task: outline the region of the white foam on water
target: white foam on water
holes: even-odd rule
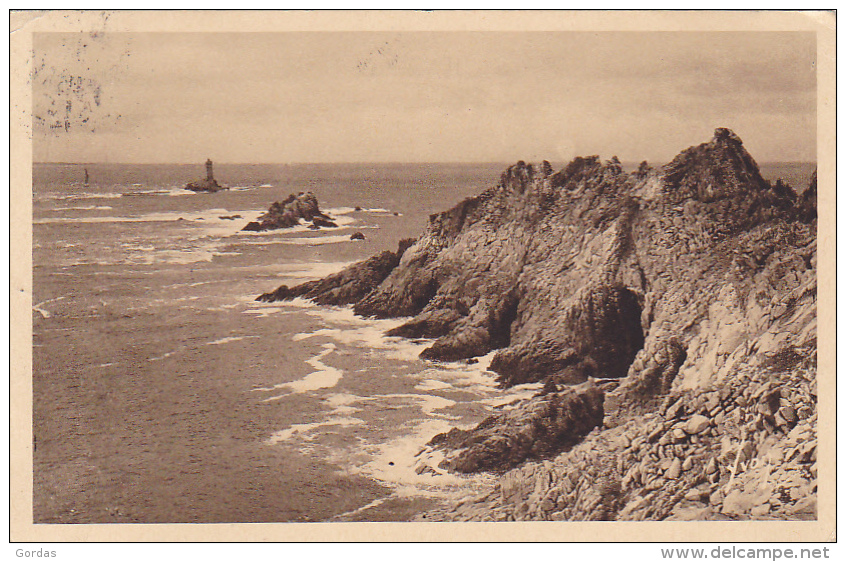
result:
[[[362,409],[350,405],[353,404],[364,401],[371,401],[377,399],[374,397],[363,397],[345,393],[339,393],[337,394],[332,394],[324,398],[324,402],[333,407],[332,414],[341,414],[345,415],[360,411]]]
[[[449,473],[433,466],[436,474],[429,473],[417,474],[417,455],[434,436],[451,430],[454,425],[445,420],[429,419],[415,425],[412,432],[382,444],[368,447],[372,460],[359,466],[348,469],[351,474],[361,474],[389,485],[395,489],[395,494],[401,497],[411,497],[423,495],[440,495],[448,492],[449,487],[460,486],[466,493],[466,486],[490,480],[491,477],[480,476],[468,477]]]
[[[313,308],[317,306],[313,301],[301,297],[297,297],[287,301],[279,301],[278,304],[283,307],[287,307],[305,309]]]
[[[64,223],[86,223],[90,224],[109,223],[183,222],[187,224],[201,222],[202,234],[209,236],[229,236],[237,233],[259,213],[252,211],[230,211],[226,209],[216,208],[199,211],[173,211],[148,213],[140,215],[112,216],[62,217],[51,217],[34,219],[32,223],[39,224]],[[241,214],[241,219],[221,219],[220,216],[233,216]]]
[[[370,319],[355,315],[352,307],[317,306],[306,312],[311,315],[316,316],[328,324],[339,327],[319,329],[313,332],[297,333],[292,336],[293,342],[315,337],[328,337],[340,343],[356,347],[375,350],[385,357],[406,362],[415,362],[419,360],[419,354],[431,344],[431,340],[412,340],[405,338],[388,336],[384,333],[407,322],[408,318],[383,319]]]
[[[148,360],[152,362],[153,361],[158,361],[163,360],[179,352],[179,350],[173,350],[175,351],[168,352],[160,356],[149,358]]]
[[[492,351],[484,356],[476,358],[478,362],[473,364],[469,364],[465,362],[449,362],[439,363],[417,374],[422,380],[421,384],[426,384],[435,390],[435,384],[442,384],[446,387],[480,393],[484,395],[493,392],[502,393],[498,389],[498,383],[495,373],[489,370],[490,364],[497,351]]]
[[[42,307],[47,304],[48,304],[62,300],[66,298],[66,296],[60,296],[55,298],[46,300],[38,303],[32,306],[32,310],[39,313],[44,319],[48,319],[52,317],[52,313],[44,308]]]
[[[329,521],[338,521],[358,514],[378,506],[393,498],[394,494],[376,499],[361,507],[332,517]]]
[[[285,278],[296,279],[300,280],[305,279],[309,280],[314,279],[319,279],[339,272],[356,262],[301,262],[297,263],[285,264],[285,267],[281,268],[281,275]]]
[[[328,337],[340,343],[355,347],[376,350],[384,357],[406,362],[414,362],[419,361],[419,355],[428,345],[428,343],[420,343],[400,337],[389,337],[384,335],[385,331],[402,323],[401,322],[389,321],[371,321],[371,324],[346,329],[338,328],[326,328],[306,333],[297,333],[292,336],[292,341],[300,341],[315,337]],[[316,306],[315,310],[320,310]]]
[[[396,213],[390,210],[382,208],[362,208],[360,212],[370,213],[371,214],[387,215],[398,216],[403,216],[402,213]]]
[[[185,287],[194,287],[206,285],[211,284],[226,283],[230,283],[231,281],[227,279],[217,279],[219,280],[202,281],[198,282],[184,283],[178,283],[172,284],[165,286],[169,289]],[[229,305],[230,308],[238,305]]]
[[[83,205],[79,206],[59,207],[48,210],[55,212],[61,211],[84,210],[113,210],[113,207],[109,206],[95,205]]]
[[[240,255],[240,252],[222,252],[210,248],[202,249],[160,249],[150,246],[141,246],[133,247],[124,247],[134,253],[125,258],[117,261],[121,263],[135,265],[150,265],[158,263],[175,264],[187,264],[203,262],[211,262],[216,257]],[[103,260],[95,263],[108,265],[116,262]]]
[[[168,190],[167,193],[168,196],[178,196],[194,195],[198,194],[192,191],[180,188],[173,188],[175,189]]]
[[[518,385],[502,391],[502,395],[492,398],[481,400],[481,403],[495,407],[502,407],[516,404],[516,403],[534,396],[543,388],[543,383],[529,383]]]
[[[98,193],[94,192],[84,192],[68,194],[69,193],[55,192],[50,192],[37,196],[36,200],[73,200],[96,199],[111,199],[123,197],[121,193],[111,192]]]
[[[433,416],[443,417],[443,414],[435,414],[435,410],[441,410],[456,405],[455,401],[440,396],[428,394],[386,394],[384,395],[378,395],[377,398],[382,399],[388,399],[395,398],[406,399],[418,402],[418,405],[423,413],[429,416]]]
[[[295,424],[283,430],[274,433],[268,442],[272,444],[289,440],[296,436],[306,440],[312,440],[318,436],[312,433],[317,428],[330,426],[341,426],[346,427],[366,424],[362,419],[350,417],[350,414],[360,411],[360,408],[355,408],[349,405],[362,401],[372,400],[372,398],[343,393],[328,395],[323,401],[333,407],[324,421],[311,423]],[[268,389],[254,389],[258,390],[270,390]]]
[[[438,380],[426,379],[414,386],[415,389],[425,391],[435,390],[450,389],[454,388],[451,384]]]
[[[206,343],[206,345],[220,345],[232,342],[239,341],[251,338],[257,338],[260,336],[252,335],[250,336],[238,336],[226,337],[222,338],[212,341]]]
[[[286,238],[276,240],[272,243],[277,244],[294,245],[301,246],[315,246],[329,244],[335,244],[339,243],[352,242],[349,235],[327,235],[325,236],[321,236],[297,238]]]
[[[341,231],[380,229],[379,225],[356,225],[354,226],[340,226],[336,228],[323,228],[316,230],[306,228],[300,229],[296,226],[289,229],[285,229],[257,232],[242,232],[246,236],[257,236],[259,238],[238,240],[241,244],[265,246],[274,245],[316,245],[345,242],[361,242],[365,240],[352,240],[349,234],[334,234]],[[323,234],[310,237],[292,237],[286,236],[305,232],[321,233]]]
[[[274,389],[288,389],[294,393],[303,393],[321,389],[334,387],[343,378],[343,371],[339,369],[323,364],[322,359],[336,350],[336,346],[330,342],[321,346],[325,349],[305,362],[315,368],[316,370],[303,378],[295,381],[277,384],[272,387]],[[265,399],[265,402],[277,400],[286,396],[286,394]]]
[[[263,307],[259,308],[254,308],[242,311],[242,313],[255,315],[260,318],[267,317],[278,312],[282,311],[282,307]]]
[[[268,440],[268,444],[278,444],[276,443],[287,441],[296,436],[302,439],[309,440],[314,439],[315,435],[312,434],[313,430],[321,427],[334,426],[339,426],[346,427],[365,424],[363,420],[357,418],[341,417],[313,423],[295,424],[286,429],[275,432]]]
[[[44,319],[48,319],[52,317],[51,313],[43,309],[36,306],[34,306],[32,311],[38,312],[41,314]]]
[[[142,190],[129,191],[122,194],[123,197],[128,197],[167,196],[176,196],[197,195],[195,191],[188,190],[182,187],[171,187],[169,188],[161,188]],[[143,184],[131,184],[135,187],[143,187]]]

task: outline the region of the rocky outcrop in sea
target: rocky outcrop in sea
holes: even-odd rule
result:
[[[202,179],[187,184],[185,189],[196,192],[205,192],[214,193],[222,190],[227,189],[219,185],[215,179]]]
[[[228,188],[222,186],[215,180],[213,170],[213,163],[210,159],[205,162],[206,172],[206,178],[204,179],[191,182],[186,185],[185,189],[196,192],[205,192],[214,193],[223,190],[227,190]]]
[[[300,221],[311,222],[310,229],[328,228],[334,228],[338,225],[333,222],[332,218],[321,212],[316,196],[310,192],[301,192],[297,194],[291,194],[282,202],[274,202],[267,211],[255,221],[250,222],[241,230],[248,231],[261,231],[288,228],[298,225]]]
[[[433,439],[427,450],[442,452],[438,467],[426,466],[427,455],[421,455],[421,470],[493,471],[503,475],[493,490],[451,508],[426,514],[425,520],[521,520],[814,518],[816,485],[816,179],[799,195],[786,182],[767,182],[738,137],[728,129],[717,129],[711,141],[687,149],[665,166],[654,168],[645,163],[629,174],[615,157],[603,162],[596,156],[577,158],[556,173],[547,161],[537,166],[520,161],[503,172],[499,184],[445,212],[431,215],[426,231],[407,248],[362,262],[325,280],[261,296],[265,301],[305,296],[321,303],[352,304],[357,314],[379,318],[409,316],[391,335],[436,340],[422,355],[425,359],[455,361],[496,352],[490,366],[504,387],[527,383],[544,383],[536,396],[494,413],[473,430],[449,432]]]

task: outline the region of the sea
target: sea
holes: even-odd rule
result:
[[[33,518],[36,523],[158,523],[402,521],[491,485],[493,475],[455,475],[439,469],[420,473],[419,452],[432,437],[453,427],[470,428],[491,414],[537,392],[539,384],[499,390],[487,355],[476,362],[435,363],[417,358],[430,341],[386,337],[384,333],[407,319],[374,320],[355,316],[350,307],[319,306],[305,300],[261,304],[254,299],[262,293],[322,277],[422,233],[430,215],[494,185],[507,164],[388,164],[216,165],[215,178],[230,189],[216,193],[193,193],[182,186],[205,175],[201,165],[45,164],[33,165]],[[274,202],[301,191],[312,191],[339,228],[312,231],[303,226],[261,233],[240,231]],[[815,165],[787,163],[761,166],[767,179],[784,178],[802,190]],[[437,466],[437,453],[428,452],[430,465]],[[349,239],[359,231],[365,240]]]

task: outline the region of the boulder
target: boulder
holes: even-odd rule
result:
[[[430,441],[429,446],[445,451],[446,457],[440,467],[453,471],[467,473],[487,470],[502,471],[513,467],[529,458],[546,458],[578,442],[583,436],[602,423],[603,415],[603,392],[590,382],[561,391],[531,398],[516,408],[490,416],[473,429],[465,430],[454,429],[447,433],[437,435]]]

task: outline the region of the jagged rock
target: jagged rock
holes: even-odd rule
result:
[[[358,301],[385,279],[390,272],[397,266],[402,255],[413,242],[412,238],[400,241],[397,252],[384,251],[362,262],[356,264],[338,273],[317,281],[311,281],[290,288],[284,284],[274,291],[260,295],[256,300],[266,302],[288,300],[298,297],[309,298],[320,304],[331,305],[341,305],[350,304]]]
[[[516,409],[492,415],[473,429],[465,431],[456,429],[433,438],[428,445],[448,451],[441,467],[464,473],[485,470],[501,470],[510,468],[528,458],[541,458],[557,452],[567,446],[576,443],[583,436],[602,423],[603,411],[603,394],[594,384],[586,383],[560,392],[532,398]]]
[[[700,433],[709,427],[711,421],[705,416],[697,414],[691,417],[688,421],[685,426],[684,431],[689,434],[696,434]]]
[[[320,211],[317,199],[312,192],[302,193],[296,195],[291,194],[283,202],[274,202],[270,207],[267,212],[260,216],[257,221],[250,222],[241,230],[250,231],[263,231],[291,227],[299,224],[303,220],[312,222],[311,227],[323,227],[332,228],[337,227],[336,223],[332,222],[331,218]]]
[[[338,225],[330,220],[328,220],[319,216],[315,216],[311,219],[313,226],[317,227],[332,228],[337,228]]]
[[[186,185],[185,189],[192,191],[199,192],[216,192],[225,189],[221,187],[216,180],[204,180],[206,179],[193,182]]]
[[[679,458],[674,458],[671,463],[664,477],[675,480],[680,476],[682,464]]]
[[[802,221],[809,222],[817,219],[817,171],[815,170],[813,174],[808,187],[797,200],[796,204],[797,212]]]

